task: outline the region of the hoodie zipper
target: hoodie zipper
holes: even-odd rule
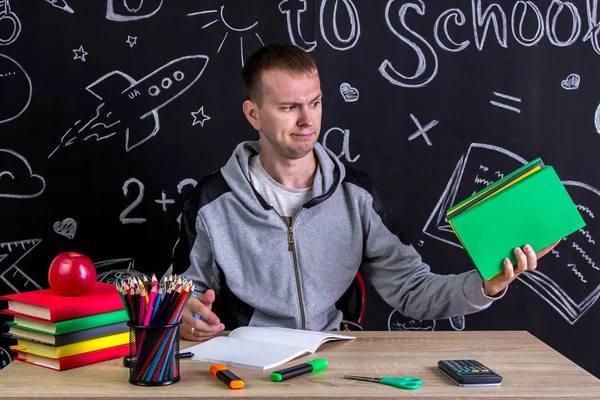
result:
[[[296,253],[295,251],[293,229],[293,222],[300,212],[301,210],[292,218],[292,220],[289,226],[284,219],[280,216],[282,220],[288,228],[288,251],[292,252],[294,272],[295,272],[296,284],[299,305],[301,317],[301,329],[306,331],[306,319],[305,315],[303,302],[302,297],[302,291],[300,283],[299,271]]]

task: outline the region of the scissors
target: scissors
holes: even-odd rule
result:
[[[377,383],[392,386],[398,388],[409,390],[415,390],[419,388],[423,381],[419,378],[405,377],[396,378],[392,377],[385,377],[377,378],[357,376],[351,376],[345,375],[344,378],[348,379],[359,380]]]

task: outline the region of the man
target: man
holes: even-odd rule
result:
[[[367,176],[343,165],[337,158],[318,143],[322,112],[322,96],[316,64],[309,54],[289,44],[271,44],[252,54],[241,71],[245,97],[243,112],[260,137],[260,141],[240,143],[224,168],[203,179],[190,194],[185,202],[180,237],[174,252],[173,269],[193,279],[197,287],[196,296],[190,299],[183,313],[182,338],[199,341],[208,339],[227,326],[232,329],[239,325],[274,326],[313,330],[338,330],[342,316],[335,303],[349,287],[358,271],[371,283],[385,301],[405,315],[417,319],[438,319],[477,312],[486,308],[504,292],[509,283],[524,271],[536,268],[537,258],[549,251],[551,247],[537,254],[529,245],[514,250],[519,264],[514,268],[508,260],[504,261],[504,273],[484,282],[475,270],[457,275],[434,275],[415,250],[403,237],[389,210],[383,207]],[[218,314],[210,310],[218,295],[220,305]]]

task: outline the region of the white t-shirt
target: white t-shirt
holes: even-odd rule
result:
[[[292,189],[280,184],[271,177],[264,169],[261,163],[258,155],[250,157],[249,162],[249,170],[250,182],[255,189],[274,210],[289,223],[303,205],[311,199],[313,192],[312,187],[300,189]]]

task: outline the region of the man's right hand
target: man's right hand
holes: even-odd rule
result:
[[[183,339],[201,342],[209,339],[225,328],[218,317],[211,310],[212,304],[215,300],[215,290],[209,289],[200,297],[192,297],[187,303],[183,311],[183,322],[180,331],[180,335]],[[193,314],[201,315],[204,320],[194,318]]]

